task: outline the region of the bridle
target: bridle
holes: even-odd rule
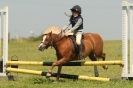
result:
[[[49,45],[45,44],[45,41],[41,41],[42,44],[46,46],[51,46],[52,48],[53,44],[53,41],[52,36],[49,36],[50,38],[49,37],[50,41],[49,39],[50,43],[47,44]],[[43,37],[45,35],[46,36],[49,34],[44,34]]]
[[[56,41],[53,40],[52,35],[52,34],[49,35],[49,39],[50,43],[49,44],[48,42],[49,46],[53,47],[54,45],[54,43],[56,43],[61,40],[63,36],[62,37],[62,32],[57,35],[60,36],[55,38]],[[47,46],[45,43],[45,41],[40,42]],[[46,35],[47,36],[49,34],[45,34],[42,36]],[[58,40],[58,38],[59,38],[59,39]]]

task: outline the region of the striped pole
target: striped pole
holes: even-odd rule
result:
[[[118,61],[81,61],[83,62],[79,61],[73,61],[72,63],[72,61],[68,63],[61,65],[64,66],[88,66],[101,65],[122,65],[122,61],[120,60]],[[7,63],[5,64],[10,65],[38,65],[47,66],[51,66],[53,62],[44,62],[30,61],[7,61]]]
[[[79,80],[77,79],[86,80],[90,80],[103,81],[110,81],[110,79],[109,78],[95,77],[82,76],[78,75],[62,74],[60,74],[60,78],[74,79]],[[7,68],[6,71],[9,72],[23,73],[26,74],[31,74],[35,75],[46,76],[47,72],[40,71],[32,70],[25,69],[21,69],[17,68],[19,69],[15,68]],[[57,73],[53,73],[52,72],[51,77],[57,77]]]

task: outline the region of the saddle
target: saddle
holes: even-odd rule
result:
[[[76,42],[76,35],[70,35],[69,38],[71,39],[74,46],[74,48],[76,52],[75,52],[77,56],[79,55],[80,51],[80,49]],[[81,41],[81,46],[83,46],[82,39]],[[82,38],[83,40],[83,36],[82,34]]]

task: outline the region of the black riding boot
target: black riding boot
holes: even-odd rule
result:
[[[80,60],[83,59],[82,54],[82,46],[80,45],[78,45],[78,57]]]

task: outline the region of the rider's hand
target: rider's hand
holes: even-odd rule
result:
[[[71,30],[69,30],[65,32],[65,36],[73,35],[73,34]]]
[[[63,29],[64,30],[66,30],[68,26],[67,25],[63,26],[62,30]]]
[[[71,14],[69,14],[65,12],[64,13],[67,17],[71,17]]]

